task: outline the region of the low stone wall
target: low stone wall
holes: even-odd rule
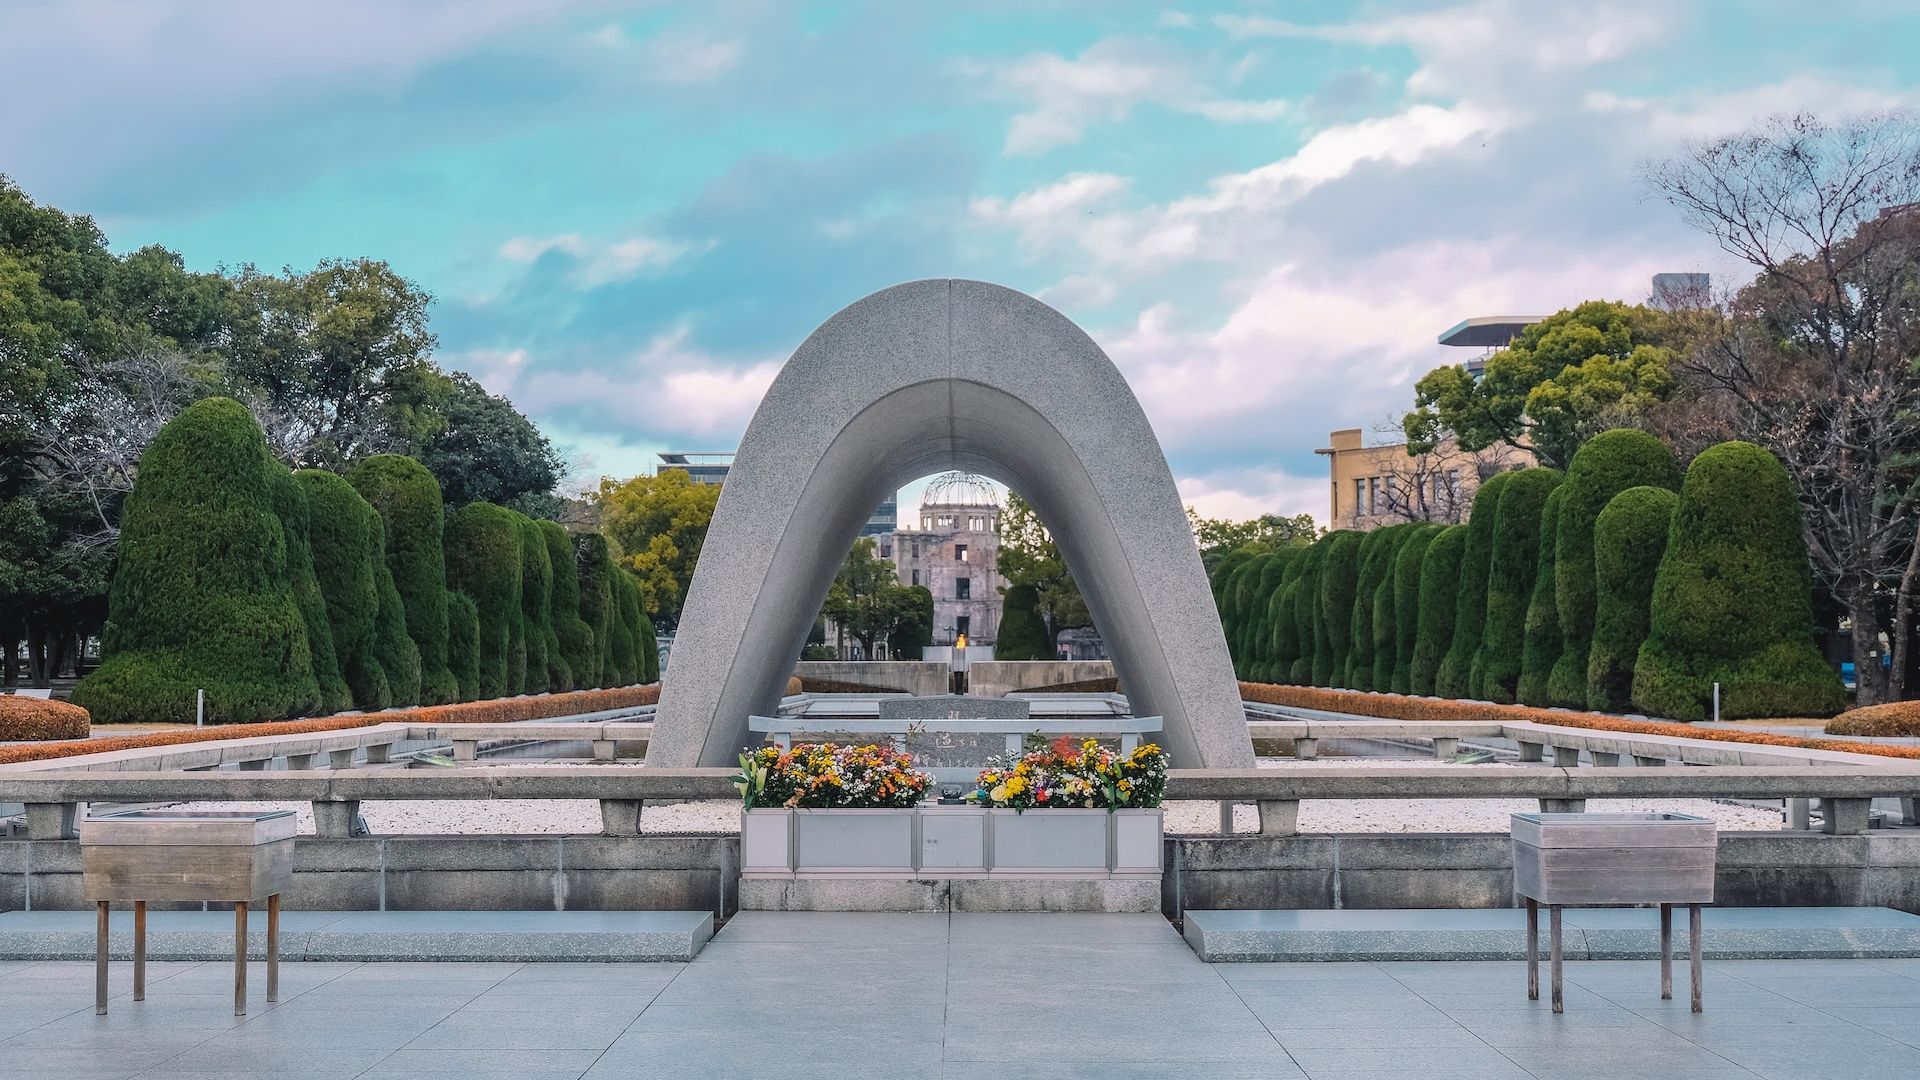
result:
[[[294,888],[285,898],[289,910],[711,910],[729,915],[739,907],[738,836],[419,836],[330,839],[302,838],[296,846]],[[1513,906],[1510,839],[1500,834],[1323,834],[1290,836],[1177,837],[1167,840],[1161,906],[1170,917],[1186,909],[1486,908]],[[1920,914],[1920,829],[1892,829],[1847,836],[1800,833],[1724,833],[1720,838],[1715,902],[1727,906],[1885,906]],[[85,910],[79,844],[73,840],[0,841],[0,910]],[[155,904],[156,909],[199,906]]]
[[[922,696],[946,694],[950,690],[949,667],[945,663],[921,661],[803,661],[796,663],[793,674],[800,679],[861,685],[890,689]]]
[[[284,898],[288,910],[710,910],[729,915],[738,908],[738,836],[483,836],[415,835],[333,839],[302,836],[295,845],[293,888]],[[81,853],[77,840],[0,842],[0,910],[78,910],[92,906],[83,895]],[[200,904],[154,903],[154,909],[200,908]]]
[[[1014,693],[1061,685],[1114,678],[1114,669],[1111,661],[1017,661],[995,660],[970,663],[968,671],[968,693],[974,696],[992,698]]]
[[[1185,909],[1485,908],[1513,906],[1511,840],[1503,834],[1324,834],[1287,836],[1188,837],[1169,839],[1162,908],[1172,917]],[[1920,830],[1902,829],[1841,836],[1806,833],[1722,833],[1719,839],[1715,903],[1726,906],[1885,906],[1920,914]]]

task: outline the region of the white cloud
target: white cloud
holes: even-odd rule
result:
[[[1661,97],[1629,97],[1602,90],[1591,91],[1583,97],[1583,106],[1593,113],[1634,115],[1644,119],[1648,133],[1665,142],[1716,136],[1747,127],[1758,118],[1780,114],[1811,113],[1831,118],[1920,106],[1920,95],[1911,90],[1891,91],[1842,82],[1817,75],[1797,75],[1781,81],[1714,94],[1693,93]]]
[[[700,35],[663,34],[647,40],[641,51],[643,61],[647,66],[643,74],[655,81],[676,84],[691,84],[711,81],[735,69],[744,55],[744,46],[740,41],[716,39]]]
[[[1328,513],[1327,480],[1323,478],[1298,476],[1281,470],[1254,468],[1200,476],[1176,476],[1176,483],[1184,504],[1191,507],[1202,517],[1245,522],[1269,513],[1287,516],[1308,513],[1324,523]]]
[[[503,243],[498,250],[499,257],[514,262],[534,262],[550,252],[560,252],[577,263],[568,277],[580,287],[591,288],[630,278],[645,273],[663,271],[689,254],[712,249],[712,241],[702,245],[639,236],[612,242],[593,241],[573,233],[542,237],[515,236]]]

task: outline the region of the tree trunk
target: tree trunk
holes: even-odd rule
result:
[[[1887,673],[1882,666],[1880,652],[1880,623],[1871,583],[1860,583],[1849,589],[1846,599],[1852,624],[1850,640],[1856,680],[1856,704],[1864,706],[1890,700]]]
[[[1893,616],[1893,643],[1890,672],[1889,700],[1904,700],[1912,639],[1911,628],[1912,588],[1920,568],[1920,541],[1915,541],[1896,594]]]

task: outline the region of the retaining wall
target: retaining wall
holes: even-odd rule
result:
[[[973,696],[995,698],[1011,693],[1115,677],[1112,661],[1016,661],[994,660],[973,662],[968,667],[968,693]]]

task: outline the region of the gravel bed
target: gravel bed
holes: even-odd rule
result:
[[[362,815],[374,834],[597,834],[602,827],[598,802],[589,800],[425,800],[362,803]],[[1511,813],[1538,810],[1537,800],[1402,800],[1305,801],[1300,808],[1300,830],[1316,833],[1506,832]],[[1646,800],[1597,798],[1586,804],[1591,811],[1671,811],[1711,818],[1725,831],[1769,831],[1783,828],[1782,812],[1697,799]],[[642,831],[662,834],[737,833],[740,805],[731,799],[673,804],[649,804],[643,809]],[[1261,768],[1308,769],[1435,767],[1489,769],[1516,767],[1499,763],[1460,765],[1428,759],[1353,758],[1305,760],[1261,759]],[[1172,834],[1199,835],[1217,832],[1219,819],[1216,802],[1166,802],[1166,830]],[[315,833],[310,804],[285,802],[183,803],[184,809],[296,809],[302,835]],[[1235,807],[1234,826],[1236,833],[1258,832],[1258,808],[1248,805]],[[522,761],[490,767],[505,769],[572,764],[592,767],[590,762],[568,761]]]

